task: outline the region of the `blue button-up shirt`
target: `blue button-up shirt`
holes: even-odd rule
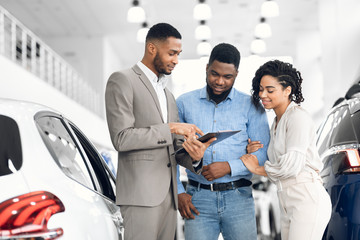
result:
[[[209,146],[205,152],[203,159],[203,164],[208,165],[214,162],[222,162],[227,161],[231,169],[231,174],[226,175],[213,181],[207,181],[204,176],[195,174],[188,170],[186,170],[188,178],[204,184],[235,181],[241,178],[251,179],[252,175],[243,164],[240,157],[246,153],[246,148],[249,138],[253,141],[259,141],[265,146],[254,153],[262,166],[267,159],[266,153],[270,137],[269,132],[269,127],[266,114],[265,112],[257,109],[252,103],[250,96],[233,88],[232,89],[226,99],[218,104],[208,98],[206,87],[203,88],[186,93],[180,96],[177,100],[180,122],[191,123],[199,127],[204,133],[225,130],[240,130],[242,131],[218,143]],[[179,178],[179,168],[178,171],[178,194],[185,192]]]

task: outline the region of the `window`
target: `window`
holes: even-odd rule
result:
[[[358,143],[360,140],[360,111],[358,111],[354,113],[351,117],[354,129],[355,132],[358,138]]]
[[[36,123],[41,136],[44,142],[52,156],[57,164],[61,169],[67,176],[88,187],[94,190],[94,186],[90,175],[87,167],[80,153],[80,151],[74,142],[69,133],[62,120],[59,118],[52,116],[44,116],[36,119]]]
[[[330,147],[333,146],[340,145],[357,142],[357,141],[351,120],[350,116],[350,112],[348,106],[346,105],[341,108],[340,109],[339,113],[333,125],[333,131],[330,142]]]
[[[327,143],[328,143],[332,127],[332,126],[334,119],[334,115],[332,112],[328,117],[325,122],[321,127],[319,132],[318,135],[317,145],[319,150],[320,156],[327,148]]]
[[[0,176],[8,175],[20,169],[22,165],[22,149],[20,136],[19,129],[17,123],[13,119],[6,116],[0,115]]]
[[[114,187],[115,187],[113,175],[112,175],[110,170],[96,149],[93,145],[77,127],[70,123],[70,125],[73,130],[86,154],[88,159],[91,164],[101,188],[100,190],[102,194],[114,201],[115,201]]]

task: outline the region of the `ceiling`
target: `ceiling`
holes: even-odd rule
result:
[[[0,0],[0,4],[32,31],[45,41],[50,38],[83,37],[89,38],[103,36],[107,36],[120,56],[126,56],[120,59],[124,65],[130,66],[139,60],[143,52],[143,44],[136,42],[136,34],[141,24],[127,23],[126,14],[133,0]],[[227,42],[236,45],[244,57],[250,55],[250,45],[254,37],[254,28],[260,21],[260,8],[263,0],[206,0],[212,10],[212,18],[206,22],[212,30],[212,38],[210,42],[213,46],[221,42]],[[297,35],[304,31],[318,30],[318,0],[277,0],[281,16],[267,20],[272,29],[272,37],[265,40],[268,49],[262,56],[296,56],[296,41]],[[183,49],[182,58],[187,59],[199,58],[196,52],[196,47],[199,41],[194,38],[195,29],[200,23],[193,18],[192,11],[198,0],[140,0],[140,4],[145,10],[147,17],[147,21],[150,26],[159,22],[168,22],[179,30],[183,38]]]

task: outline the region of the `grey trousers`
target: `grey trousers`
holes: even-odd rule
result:
[[[174,203],[171,190],[170,188],[169,191],[165,199],[159,206],[153,207],[136,206],[124,205],[120,206],[121,213],[124,220],[124,240],[173,240],[175,236],[176,225],[177,219],[177,211],[174,207]]]

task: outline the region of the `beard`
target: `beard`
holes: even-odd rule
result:
[[[227,98],[227,97],[232,89],[233,85],[227,90],[223,92],[220,94],[215,94],[212,87],[209,83],[208,78],[206,79],[207,87],[207,91],[209,98],[218,104]]]
[[[157,53],[154,59],[154,66],[157,72],[160,74],[170,75],[171,73],[172,72],[167,72],[165,66],[164,68],[164,64],[161,59],[158,53]]]

